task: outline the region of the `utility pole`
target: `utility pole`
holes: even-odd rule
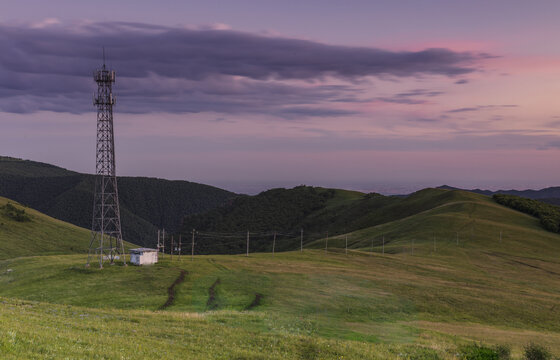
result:
[[[191,261],[193,261],[194,257],[194,247],[195,233],[195,229],[193,229],[192,231],[192,235],[191,252]]]
[[[328,250],[328,232],[327,230],[326,237],[326,241],[325,250],[325,254],[327,254]]]
[[[273,240],[272,255],[274,257],[275,248],[276,236],[276,232],[274,232]]]
[[[345,253],[346,257],[348,254],[348,250],[347,245],[348,247],[348,243],[347,234],[345,237]]]
[[[181,249],[182,243],[181,238],[181,234],[179,234],[179,241],[178,256],[179,262],[181,259]]]
[[[158,228],[157,239],[157,248],[158,254],[160,251],[160,231]],[[159,254],[157,255],[159,256]]]
[[[246,257],[248,257],[249,253],[249,248],[250,234],[248,230],[247,232],[247,244]]]
[[[162,258],[163,260],[163,256],[165,253],[165,229],[163,229],[162,232]]]
[[[300,252],[303,252],[303,229],[301,229],[300,238]]]

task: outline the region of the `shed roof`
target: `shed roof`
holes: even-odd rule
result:
[[[134,249],[130,249],[130,252],[132,253],[136,253],[153,252],[157,252],[157,249],[149,248],[136,248]]]

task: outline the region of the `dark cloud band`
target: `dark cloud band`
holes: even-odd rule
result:
[[[90,110],[89,97],[82,103],[68,104],[68,100],[80,99],[93,88],[88,74],[101,63],[101,47],[105,46],[109,55],[109,64],[118,71],[119,78],[119,94],[127,96],[127,102],[118,110],[129,112],[148,112],[152,111],[181,112],[215,111],[220,112],[265,112],[273,114],[299,114],[303,116],[318,116],[336,113],[330,109],[318,111],[320,105],[342,98],[358,102],[356,86],[329,88],[324,82],[331,77],[351,81],[370,76],[388,76],[399,77],[432,74],[447,76],[463,75],[475,71],[476,62],[489,55],[438,49],[396,52],[372,48],[336,46],[304,40],[256,35],[228,30],[198,30],[131,23],[112,22],[65,26],[57,25],[39,29],[28,27],[0,26],[0,110],[11,112],[28,112],[42,110],[69,112],[81,112]],[[323,81],[318,85],[295,85],[292,80]],[[293,106],[308,105],[314,110],[294,110]],[[282,105],[289,106],[291,110],[282,110]]]

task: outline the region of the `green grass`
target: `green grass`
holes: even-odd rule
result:
[[[53,254],[86,253],[89,245],[90,232],[84,229],[47,216],[39,212],[21,205],[5,198],[0,197],[0,259],[4,259],[25,256]],[[8,203],[13,204],[16,208],[25,210],[25,213],[30,217],[30,221],[24,222],[19,222],[8,216],[1,208]]]
[[[279,254],[272,258],[270,254],[253,254],[248,258],[241,256],[199,256],[192,262],[187,258],[171,261],[167,258],[153,267],[107,267],[103,270],[83,268],[84,257],[77,255],[24,258],[4,261],[1,265],[13,270],[8,274],[0,275],[0,296],[92,308],[155,311],[166,301],[168,287],[184,268],[189,273],[178,289],[175,303],[166,312],[205,314],[216,312],[207,307],[208,289],[219,277],[215,310],[241,318],[245,314],[260,314],[263,321],[236,323],[243,331],[264,332],[378,344],[427,345],[436,343],[452,345],[476,339],[492,343],[501,343],[513,336],[521,339],[521,345],[538,335],[547,335],[560,345],[560,316],[555,308],[560,295],[557,278],[543,278],[536,268],[532,274],[523,266],[511,264],[509,259],[496,258],[489,272],[486,258],[475,259],[472,253],[463,249],[463,257],[457,257],[453,263],[444,257],[430,256],[352,254],[348,257],[340,253],[325,255],[322,251],[307,250],[302,254],[292,252]],[[261,305],[245,313],[257,292],[264,295]],[[547,263],[550,269],[560,271],[560,265]],[[442,323],[450,327],[447,331],[438,331]],[[484,339],[477,337],[482,329],[486,330]],[[443,337],[436,342],[437,334]]]
[[[202,314],[132,310],[96,309],[5,299],[0,299],[0,353],[3,359],[57,359],[61,358],[118,359],[257,359],[415,359],[454,359],[455,346],[435,349],[423,346],[392,344],[380,344],[324,338],[280,332],[270,328],[270,319],[266,313],[221,311]]]
[[[91,234],[89,230],[52,218],[33,209],[21,205],[11,200],[0,197],[0,260],[5,259],[38,255],[63,254],[71,254],[76,253],[87,254]],[[29,217],[29,221],[21,222],[16,220],[7,214],[3,208],[8,202],[20,210],[24,210],[26,215]],[[135,245],[126,242],[125,247],[129,248]]]
[[[167,256],[154,266],[107,266],[102,270],[84,267],[85,254],[10,258],[0,261],[0,339],[0,352],[14,358],[95,357],[96,348],[103,347],[108,357],[167,358],[266,359],[270,358],[353,359],[454,359],[463,345],[482,340],[487,345],[510,344],[515,358],[520,359],[524,344],[535,342],[548,346],[556,355],[560,354],[560,313],[557,308],[560,297],[560,235],[542,230],[537,219],[496,204],[487,197],[463,192],[439,190],[422,192],[409,200],[409,206],[424,210],[398,220],[347,234],[350,246],[348,256],[343,250],[345,236],[330,238],[328,254],[323,250],[324,239],[310,243],[304,252],[262,253],[244,255],[215,255],[175,258]],[[174,304],[164,311],[157,311],[167,299],[167,289],[175,280],[182,269],[188,272],[184,282],[178,285]],[[208,305],[209,289],[219,278],[213,302]],[[261,304],[248,310],[257,293],[263,296]],[[386,238],[385,255],[380,244],[382,233]],[[459,246],[455,241],[459,231]],[[436,249],[432,244],[436,234]]]

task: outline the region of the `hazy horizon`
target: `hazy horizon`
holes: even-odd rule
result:
[[[157,174],[148,175],[146,174],[122,174],[117,171],[117,176],[133,176],[162,178],[168,180],[179,180],[200,183],[217,187],[240,194],[254,195],[264,191],[276,188],[291,188],[302,185],[343,189],[363,192],[365,193],[374,192],[386,195],[405,195],[426,188],[432,187],[449,186],[469,190],[473,190],[477,189],[494,191],[503,190],[538,190],[558,185],[539,184],[538,182],[519,185],[515,183],[473,183],[463,182],[459,180],[452,180],[437,182],[424,181],[416,182],[408,182],[400,180],[387,180],[383,182],[373,181],[345,182],[341,181],[337,182],[331,182],[323,180],[309,180],[301,181],[290,179],[255,182],[225,181],[219,181],[205,182],[187,178],[158,176]],[[51,163],[34,159],[24,158],[13,155],[0,154],[0,156],[7,156],[24,160],[36,161],[48,163],[72,171],[89,174],[93,174],[92,169],[79,169],[65,166],[61,164]]]

